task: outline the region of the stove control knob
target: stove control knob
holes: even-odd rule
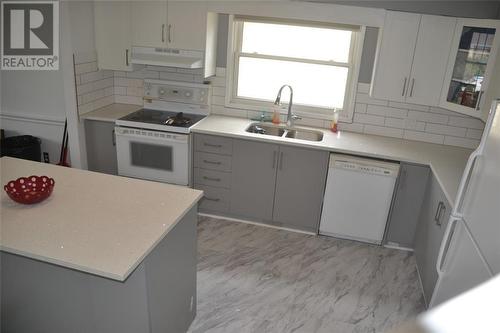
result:
[[[191,95],[191,91],[190,93],[189,91],[185,93],[186,98],[187,97],[191,97],[192,93]]]
[[[165,90],[162,88],[160,88],[159,91],[159,95],[163,96],[164,94],[165,96]]]

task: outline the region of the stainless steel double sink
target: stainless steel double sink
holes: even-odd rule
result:
[[[264,123],[252,123],[246,130],[246,132],[272,136],[279,137],[295,139],[310,141],[322,141],[323,137],[323,133],[319,131],[312,130],[300,128],[288,128],[284,126],[275,125]]]

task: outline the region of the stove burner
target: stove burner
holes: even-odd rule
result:
[[[189,117],[185,117],[183,114],[183,112],[180,112],[175,115],[176,116],[171,116],[166,120],[164,124],[168,126],[187,126],[191,124],[191,120]]]
[[[188,132],[190,127],[205,117],[204,115],[192,114],[180,112],[165,111],[150,109],[142,109],[125,116],[121,118],[117,121],[117,125],[150,129],[163,130],[178,132]]]

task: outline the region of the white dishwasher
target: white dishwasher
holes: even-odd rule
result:
[[[319,234],[372,243],[381,244],[391,204],[396,181],[399,171],[399,164],[371,159],[338,154],[331,154],[320,225]]]

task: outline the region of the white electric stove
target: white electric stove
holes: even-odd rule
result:
[[[154,80],[145,80],[143,108],[117,120],[115,124],[118,170],[119,175],[181,185],[188,185],[189,179],[189,136],[190,128],[209,114],[210,96],[210,85]]]

